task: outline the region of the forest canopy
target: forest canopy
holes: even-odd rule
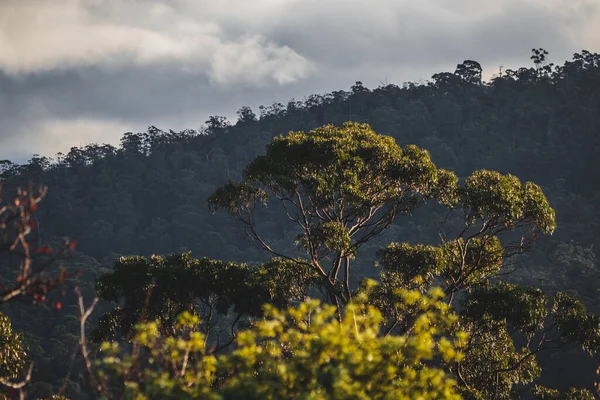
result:
[[[384,85],[372,90],[358,82],[349,89],[260,108],[258,116],[248,107],[242,107],[234,124],[219,116],[210,117],[202,129],[177,132],[150,127],[146,133],[125,133],[119,146],[91,144],[51,158],[34,155],[27,164],[0,163],[3,192],[2,302],[0,360],[3,393],[27,391],[28,396],[66,395],[71,398],[142,396],[149,398],[291,397],[378,398],[389,392],[398,398],[510,399],[531,396],[541,399],[591,399],[596,366],[600,340],[597,261],[600,191],[595,175],[600,151],[600,55],[583,50],[561,66],[548,63],[545,50],[533,51],[533,66],[507,71],[484,83],[480,63],[467,59],[452,72],[437,73],[425,84]],[[9,197],[16,189],[48,185],[32,206],[31,190]]]

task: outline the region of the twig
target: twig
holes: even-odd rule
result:
[[[104,389],[99,383],[95,376],[87,347],[87,343],[85,329],[85,324],[87,319],[93,311],[99,299],[96,296],[89,308],[85,308],[83,297],[79,288],[77,287],[75,291],[78,297],[80,313],[80,342],[79,342],[81,351],[86,367],[91,384],[98,394],[102,394]]]

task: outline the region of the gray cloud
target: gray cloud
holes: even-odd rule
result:
[[[242,105],[254,106],[348,87],[357,79],[372,87],[385,80],[392,83],[425,79],[442,70],[450,71],[464,59],[477,59],[491,75],[501,64],[508,68],[527,64],[531,47],[544,47],[551,52],[552,60],[560,63],[584,47],[593,51],[600,34],[600,17],[597,0],[498,0],[492,3],[475,0],[265,0],[163,0],[4,0],[0,15],[0,138],[0,158],[22,158],[33,153],[49,154],[94,141],[116,143],[125,130],[142,130],[149,125],[175,129],[200,126],[207,116],[217,114],[232,117]]]

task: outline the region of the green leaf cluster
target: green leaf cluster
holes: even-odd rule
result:
[[[24,370],[26,353],[22,343],[22,336],[19,334],[14,332],[9,318],[0,313],[0,377],[7,379],[16,379]]]
[[[462,355],[455,349],[465,341],[461,332],[451,336],[442,336],[441,328],[456,326],[457,319],[440,300],[441,291],[432,291],[425,295],[418,292],[404,292],[399,294],[405,304],[419,308],[419,314],[407,335],[380,337],[380,326],[382,316],[379,311],[366,303],[366,296],[360,296],[346,308],[342,323],[338,321],[335,307],[322,304],[315,300],[308,300],[294,307],[283,310],[266,304],[264,319],[257,322],[237,337],[235,350],[229,354],[211,355],[204,351],[204,335],[194,330],[199,321],[189,313],[179,316],[179,327],[190,329],[186,335],[162,337],[158,321],[135,326],[133,342],[148,349],[148,357],[142,360],[134,355],[120,357],[117,344],[105,343],[102,348],[106,355],[102,362],[104,376],[125,379],[124,398],[205,399],[318,399],[322,398],[341,399],[459,399],[454,380],[441,369],[427,366],[428,361],[438,357],[449,363],[461,359]],[[138,371],[141,379],[127,380],[132,370]]]
[[[461,199],[461,206],[469,210],[469,216],[472,220],[479,219],[487,221],[492,220],[497,224],[504,227],[513,228],[519,223],[530,222],[534,225],[536,229],[544,233],[552,233],[556,227],[554,210],[550,206],[540,187],[532,182],[527,182],[523,185],[518,178],[510,174],[504,175],[493,171],[481,170],[473,173],[466,181],[459,191]]]
[[[114,338],[117,333],[129,338],[135,325],[143,317],[149,320],[158,320],[164,333],[171,332],[176,323],[179,314],[186,311],[202,316],[208,330],[219,315],[226,316],[232,313],[238,317],[260,316],[265,303],[283,307],[304,297],[309,287],[319,283],[319,277],[301,261],[274,259],[269,262],[256,266],[211,260],[206,258],[194,259],[189,252],[164,257],[154,256],[149,259],[142,257],[122,257],[116,263],[113,271],[102,276],[96,285],[99,297],[119,305],[103,316],[98,327],[91,335],[95,342]]]

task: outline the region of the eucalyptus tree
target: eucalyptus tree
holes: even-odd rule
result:
[[[332,303],[339,306],[351,300],[350,275],[350,264],[356,253],[365,243],[384,232],[399,215],[408,215],[431,198],[446,204],[452,204],[457,179],[454,174],[437,168],[426,151],[411,145],[402,148],[390,137],[376,134],[367,124],[346,123],[340,127],[327,125],[308,132],[291,132],[286,136],[275,137],[267,147],[266,154],[255,158],[246,168],[243,182],[230,182],[218,189],[208,200],[213,210],[224,209],[239,219],[244,224],[249,235],[262,247],[273,255],[307,266],[318,273]],[[279,203],[282,211],[301,230],[296,242],[305,252],[306,257],[300,260],[271,246],[257,229],[255,213],[257,206],[266,205],[270,198]]]

